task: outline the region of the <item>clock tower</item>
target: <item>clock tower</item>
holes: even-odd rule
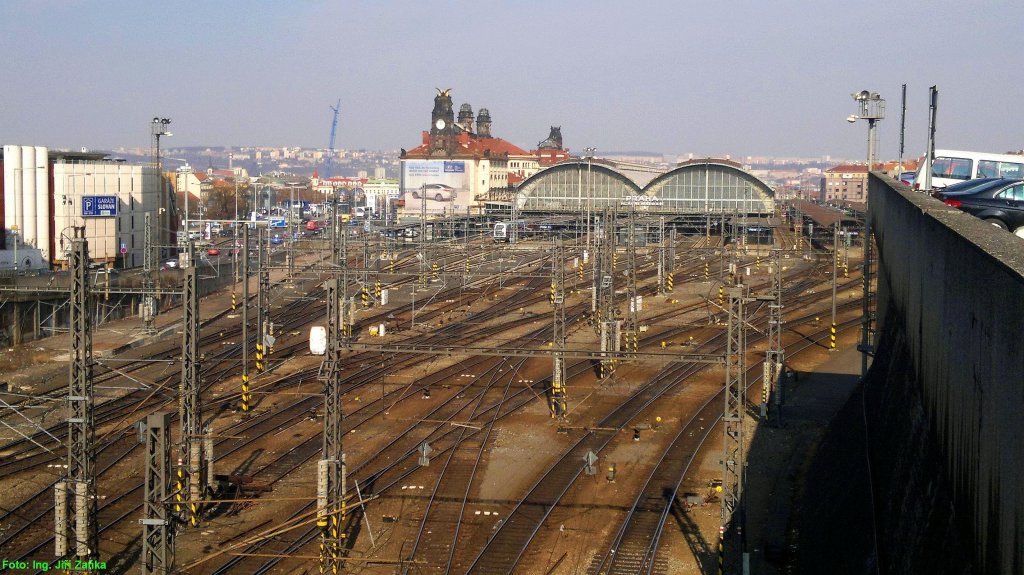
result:
[[[453,105],[450,95],[450,89],[443,90],[437,89],[438,94],[434,99],[434,107],[432,112],[429,145],[430,155],[451,155],[455,148],[454,116]]]

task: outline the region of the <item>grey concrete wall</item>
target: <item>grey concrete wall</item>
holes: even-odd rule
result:
[[[926,417],[945,462],[944,467],[953,488],[959,514],[968,516],[979,573],[1024,573],[1024,346],[1024,241],[921,193],[916,193],[890,179],[872,173],[870,180],[870,214],[878,247],[878,332],[902,330],[908,351],[908,368],[914,373]]]

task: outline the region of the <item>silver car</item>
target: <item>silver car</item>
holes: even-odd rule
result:
[[[425,184],[417,188],[411,190],[413,198],[418,199],[422,196],[439,202],[452,200],[456,193],[456,189],[445,184],[435,183],[430,184]]]

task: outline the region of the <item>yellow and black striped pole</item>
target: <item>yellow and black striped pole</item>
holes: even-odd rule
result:
[[[704,264],[704,280],[707,281],[709,280],[710,276],[709,266],[709,262],[706,261]]]
[[[175,494],[174,496],[175,500],[174,507],[176,513],[181,513],[182,509],[184,486],[184,472],[182,466],[182,461],[179,459],[178,463],[177,476],[175,484]]]
[[[363,308],[369,308],[370,303],[369,300],[369,289],[364,285],[361,289],[361,300]]]
[[[249,402],[250,398],[249,391],[249,378],[248,374],[242,374],[242,381],[241,408],[243,412],[247,412],[249,409]]]
[[[720,286],[719,288],[718,295],[718,303],[720,306],[724,305],[724,286]]]
[[[262,342],[256,342],[255,365],[258,372],[262,372],[264,369],[264,360],[263,347]]]
[[[374,294],[377,301],[380,302],[382,297],[382,285],[380,281],[376,279],[374,286]]]
[[[666,287],[665,285],[666,292],[674,292],[674,276],[673,272],[668,272],[666,275]]]
[[[837,346],[836,340],[837,338],[837,330],[836,325],[833,321],[830,328],[830,351],[836,350]]]
[[[549,296],[549,302],[553,305],[555,304],[555,300],[556,284],[552,283],[550,287]]]
[[[717,575],[725,575],[724,562],[725,555],[724,548],[724,527],[720,527],[720,535],[718,545],[718,564]]]
[[[583,280],[584,282],[584,265],[581,260],[577,268],[578,272],[578,281],[582,282]]]
[[[436,262],[431,264],[431,279],[435,282],[439,280],[439,271],[438,273],[439,267]]]
[[[231,310],[234,311],[237,309],[237,304],[236,293],[232,290],[231,297]]]

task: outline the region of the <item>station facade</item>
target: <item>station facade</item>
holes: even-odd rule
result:
[[[474,122],[471,106],[464,104],[456,117],[449,90],[437,90],[429,131],[423,131],[421,146],[400,153],[401,177],[399,195],[395,202],[398,217],[480,216],[503,217],[516,213],[559,213],[574,214],[611,208],[661,214],[696,215],[710,214],[768,216],[774,213],[774,192],[770,186],[735,162],[727,159],[697,159],[686,161],[663,173],[643,173],[646,184],[642,186],[628,173],[626,167],[609,160],[593,158],[573,158],[563,146],[560,127],[552,126],[548,138],[538,143],[536,150],[527,151],[491,134],[491,117],[487,108],[481,108]]]

